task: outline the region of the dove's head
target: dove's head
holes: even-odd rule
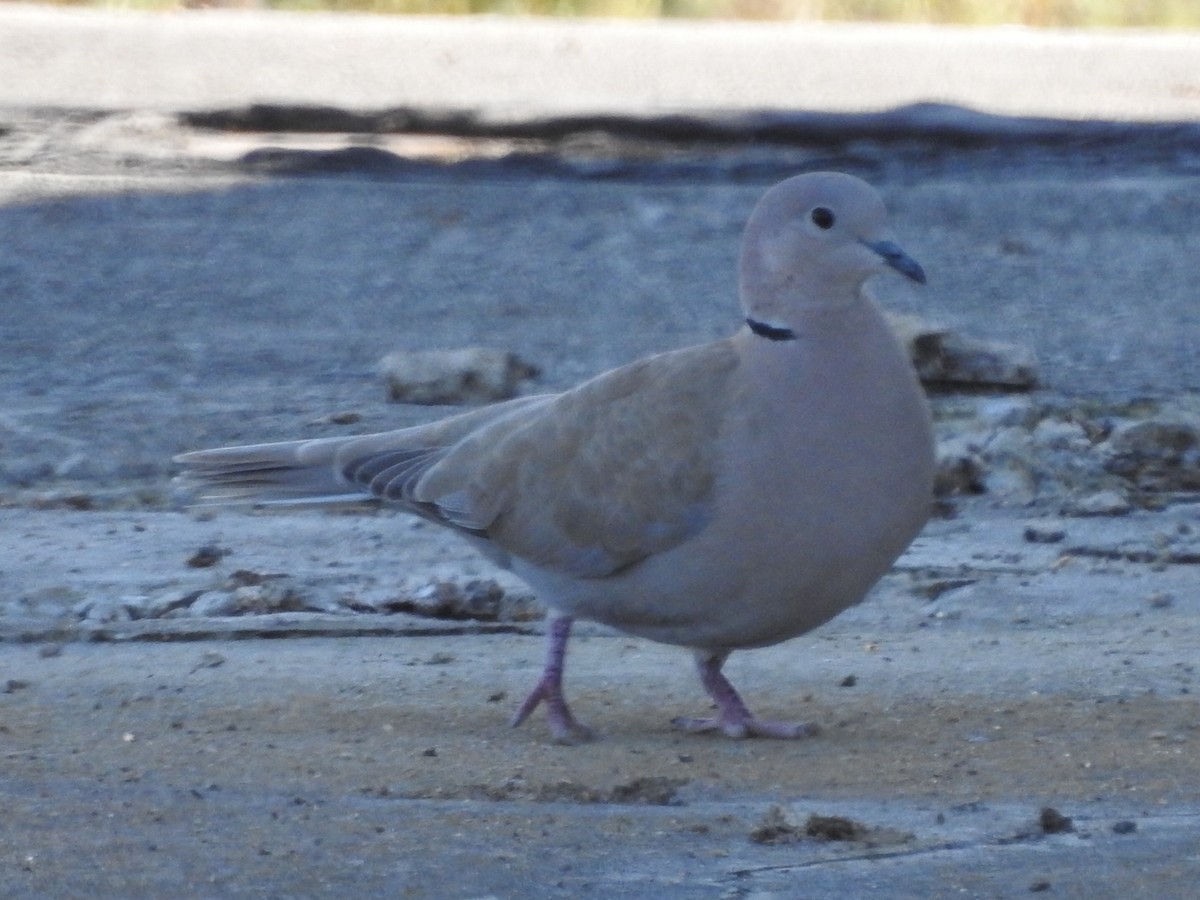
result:
[[[741,260],[741,295],[747,315],[756,320],[786,328],[804,308],[837,306],[853,302],[867,278],[893,270],[921,284],[926,280],[922,268],[886,236],[886,210],[876,190],[858,178],[841,173],[821,172],[795,176],[769,189],[755,208],[745,230]]]

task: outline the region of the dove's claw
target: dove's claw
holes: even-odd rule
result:
[[[695,718],[682,717],[672,720],[673,726],[691,733],[718,731],[734,739],[753,737],[792,739],[813,736],[819,732],[819,727],[809,723],[794,723],[760,720],[753,716],[736,690],[720,670],[729,654],[696,651],[697,666],[702,684],[718,708],[718,713],[715,717]]]
[[[509,725],[516,727],[523,723],[538,706],[544,703],[546,707],[548,725],[555,742],[570,745],[588,741],[594,738],[592,730],[578,722],[570,711],[562,691],[562,680],[565,652],[572,623],[571,617],[561,616],[552,619],[548,626],[546,663],[540,679],[513,715]]]
[[[542,678],[537,684],[510,720],[510,726],[516,727],[523,723],[540,704],[545,703],[548,725],[556,743],[570,745],[588,741],[594,738],[592,730],[578,722],[574,717],[561,694],[561,690],[556,690]]]
[[[731,738],[738,739],[753,737],[784,739],[793,739],[813,736],[819,733],[819,725],[801,722],[795,723],[765,720],[761,720],[751,717],[747,720],[726,720],[721,717],[691,718],[687,717],[679,717],[672,720],[672,726],[690,733],[700,733],[719,731]]]

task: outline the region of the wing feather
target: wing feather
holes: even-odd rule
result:
[[[458,521],[469,521],[507,553],[543,567],[582,577],[603,577],[678,544],[704,527],[709,515],[716,470],[717,445],[738,356],[728,341],[652,357],[601,376],[512,422],[498,434],[486,428],[470,434],[429,468],[412,489],[413,500],[441,505],[453,497]]]

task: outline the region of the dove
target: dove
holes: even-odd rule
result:
[[[866,286],[867,279],[891,271],[923,285],[925,272],[888,236],[884,202],[870,185],[846,173],[818,172],[791,177],[768,190],[749,216],[741,247],[739,289],[744,323],[724,340],[661,353],[606,372],[562,393],[525,396],[393,432],[201,450],[179,455],[180,480],[198,504],[260,504],[377,499],[447,527],[530,585],[549,609],[545,663],[540,678],[510,721],[515,727],[543,705],[553,739],[571,744],[594,736],[572,713],[563,690],[564,661],[573,621],[595,621],[631,635],[690,649],[714,714],[671,720],[678,729],[743,737],[797,738],[816,733],[815,724],[757,719],[722,670],[732,651],[769,646],[809,632],[863,599],[928,521],[933,496],[934,448],[929,407],[907,355]]]

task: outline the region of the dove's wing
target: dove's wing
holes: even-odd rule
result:
[[[419,480],[408,488],[412,501],[435,505],[450,523],[479,532],[510,554],[538,566],[581,577],[602,577],[675,545],[702,528],[711,512],[720,431],[737,356],[728,341],[651,357],[603,375],[507,422],[481,428],[435,459],[422,460]]]

